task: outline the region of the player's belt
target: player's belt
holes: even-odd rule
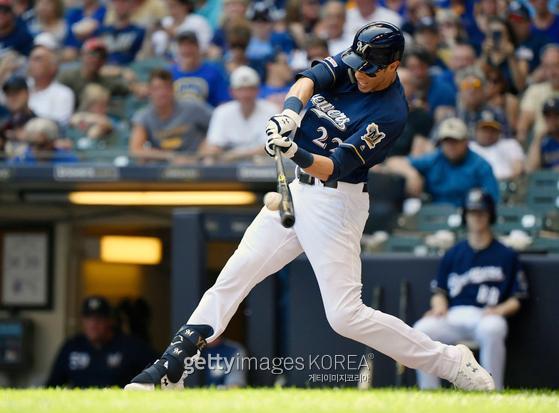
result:
[[[299,168],[297,168],[297,177],[300,183],[306,184],[309,185],[314,185],[315,183],[317,178],[309,174],[302,172],[299,171]],[[323,183],[325,187],[334,188],[338,188],[338,181],[325,181],[327,182],[323,182]],[[368,192],[368,187],[367,183],[364,183],[363,187],[362,192]]]

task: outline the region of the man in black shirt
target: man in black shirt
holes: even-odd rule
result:
[[[82,326],[83,332],[67,340],[62,347],[56,358],[46,385],[50,387],[61,386],[86,388],[87,387],[106,387],[117,386],[124,387],[137,372],[156,359],[156,355],[147,344],[140,340],[126,335],[115,333],[113,326],[112,313],[112,308],[105,298],[98,296],[87,297],[82,306]]]

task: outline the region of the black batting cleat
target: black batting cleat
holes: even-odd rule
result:
[[[163,354],[162,357],[131,380],[131,383],[125,386],[124,390],[133,390],[152,391],[158,388],[169,390],[184,389],[184,381],[187,376],[188,372],[186,368],[186,363],[191,363],[193,359],[198,358],[200,354],[200,350],[206,346],[206,342],[205,338],[213,334],[213,329],[208,326],[195,326],[184,325],[179,330],[168,347]],[[202,330],[205,334],[200,333]]]

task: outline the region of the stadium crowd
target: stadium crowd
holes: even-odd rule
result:
[[[170,163],[174,164],[231,162],[263,156],[265,120],[278,110],[297,72],[319,59],[342,52],[350,45],[356,29],[368,21],[385,20],[400,26],[407,37],[406,52],[399,73],[410,107],[409,123],[382,170],[404,174],[410,196],[428,192],[433,201],[460,204],[467,189],[482,186],[498,199],[497,181],[514,179],[535,170],[559,168],[559,20],[556,3],[544,0],[516,1],[494,0],[469,1],[437,0],[382,1],[368,0],[79,0],[0,0],[0,151],[3,163],[26,164],[118,160],[125,163]]]

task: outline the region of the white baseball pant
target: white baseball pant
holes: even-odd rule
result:
[[[264,207],[246,231],[240,244],[221,272],[215,284],[206,292],[187,324],[205,324],[213,327],[215,333],[207,339],[210,341],[221,334],[236,311],[239,305],[253,287],[269,275],[278,271],[304,251],[308,258],[317,278],[327,318],[332,328],[341,335],[360,342],[389,356],[407,367],[421,369],[431,374],[453,381],[457,374],[461,356],[459,350],[454,347],[430,339],[426,334],[413,329],[397,318],[364,305],[361,298],[361,276],[360,239],[368,216],[369,198],[367,192],[362,192],[363,184],[339,183],[338,188],[327,188],[319,181],[314,185],[303,184],[296,180],[290,184],[295,207],[296,221],[294,227],[287,229],[281,225],[278,211],[273,212]]]
[[[480,356],[480,363],[493,377],[497,389],[503,389],[506,351],[505,340],[508,329],[507,323],[504,317],[496,315],[483,315],[483,309],[475,306],[456,306],[450,308],[446,316],[442,317],[427,316],[421,319],[414,325],[415,329],[423,332],[433,339],[449,344],[455,344],[462,341],[474,341],[479,344]],[[434,375],[419,370],[417,374],[419,388],[440,388],[440,379]]]

